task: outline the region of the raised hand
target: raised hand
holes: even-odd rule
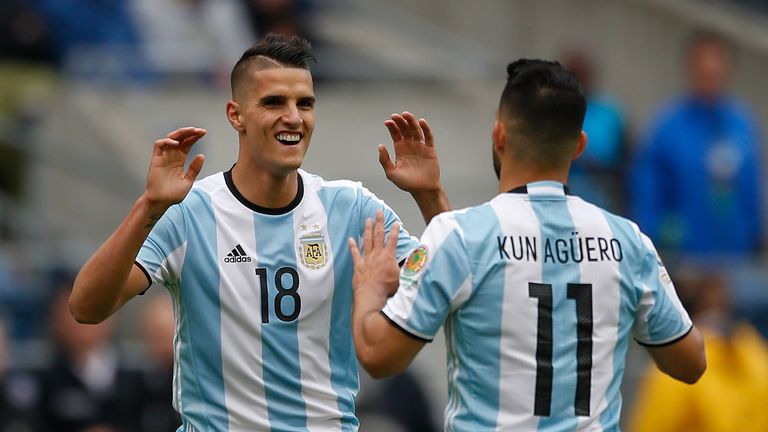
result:
[[[201,154],[197,155],[190,163],[188,169],[184,172],[184,165],[191,147],[208,132],[204,129],[192,127],[184,127],[176,130],[168,134],[166,138],[157,140],[154,144],[147,181],[145,196],[151,203],[169,206],[182,201],[191,188],[194,181],[202,169],[205,157]]]
[[[385,172],[387,178],[399,188],[410,193],[433,192],[441,189],[439,163],[434,144],[434,138],[430,127],[425,119],[418,119],[408,111],[401,114],[392,114],[389,120],[384,122],[390,134],[394,146],[395,158],[393,162],[385,145],[379,144],[379,160]]]
[[[380,209],[376,214],[375,221],[368,219],[365,226],[362,242],[362,254],[354,238],[349,238],[349,248],[354,262],[353,287],[356,292],[365,292],[362,296],[387,297],[393,294],[397,290],[399,281],[399,269],[396,259],[396,248],[399,229],[399,223],[392,224],[389,235],[385,235],[385,226],[383,213]]]

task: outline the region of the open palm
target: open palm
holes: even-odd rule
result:
[[[206,129],[190,127],[178,129],[170,133],[166,137],[155,142],[148,175],[145,195],[152,202],[170,205],[180,202],[187,194],[191,188],[204,163],[204,155],[197,155],[190,163],[188,169],[184,172],[184,165],[191,148],[194,144],[206,134]]]
[[[385,172],[387,178],[398,187],[403,190],[411,193],[438,190],[440,186],[440,167],[434,144],[434,138],[430,127],[425,119],[418,119],[408,111],[401,114],[394,114],[384,123],[390,134],[394,146],[395,162],[391,160],[389,153],[383,144],[379,145],[379,160]]]

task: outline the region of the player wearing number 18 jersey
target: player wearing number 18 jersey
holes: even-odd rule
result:
[[[403,230],[395,228],[397,217],[387,206],[355,182],[325,181],[300,169],[315,126],[315,98],[309,65],[314,59],[306,40],[270,34],[245,52],[232,71],[232,99],[226,103],[227,119],[238,135],[238,160],[230,170],[195,182],[205,156],[197,154],[184,169],[192,145],[207,133],[203,128],[182,128],[155,142],[145,189],[123,222],[79,271],[70,300],[70,310],[80,323],[99,323],[152,284],[165,286],[174,297],[176,317],[174,403],[183,420],[179,432],[297,432],[345,432],[359,429],[353,406],[359,380],[351,336],[351,256],[342,244],[345,237],[361,237],[366,219],[382,208],[387,213],[387,229],[397,236],[401,255],[418,244]],[[439,168],[428,124],[407,112],[385,121],[394,145],[396,162],[391,162],[383,144],[380,148],[380,160],[389,179],[396,185],[412,193],[426,220],[448,207],[439,179]]]
[[[384,207],[388,227],[398,218],[381,200],[356,183],[348,181],[326,181],[299,169],[299,193],[288,206],[278,209],[261,208],[245,199],[231,181],[231,171],[219,173],[199,181],[182,203],[169,209],[150,234],[136,260],[156,284],[167,288],[174,298],[177,327],[175,342],[176,367],[174,383],[174,406],[184,419],[186,431],[203,430],[355,430],[354,396],[359,383],[350,327],[351,292],[348,286],[352,269],[345,238],[361,234],[366,218]],[[400,230],[398,251],[402,258],[417,245],[416,240]]]
[[[587,138],[581,131],[585,103],[575,78],[556,63],[533,60],[512,62],[493,133],[495,167],[500,177],[500,194],[481,206],[440,214],[426,228],[419,247],[409,257],[396,279],[397,268],[390,264],[397,240],[391,235],[385,245],[383,224],[378,221],[365,237],[362,257],[353,243],[351,249],[355,260],[353,332],[360,362],[375,376],[386,376],[403,368],[444,323],[447,346],[449,399],[445,412],[445,427],[450,431],[618,431],[621,402],[620,388],[628,343],[632,337],[647,348],[661,369],[684,382],[695,382],[706,367],[701,338],[678,299],[672,283],[650,240],[631,222],[571,195],[565,183],[570,161],[583,151]],[[387,300],[394,281],[397,293]]]

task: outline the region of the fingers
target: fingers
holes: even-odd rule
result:
[[[373,226],[373,238],[374,248],[381,248],[384,244],[385,231],[384,222],[384,216],[382,210],[377,210],[375,218],[375,222]]]
[[[389,233],[388,232],[386,247],[387,250],[390,255],[395,256],[397,241],[399,235],[400,225],[398,222],[393,223]]]
[[[417,140],[421,141],[432,140],[432,131],[425,119],[418,119],[411,113],[406,111],[401,114],[396,113],[391,115],[389,120],[385,121],[385,125],[389,130],[392,140],[396,142],[404,138]]]
[[[406,139],[413,139],[412,131],[410,129],[407,121],[402,115],[398,114],[392,114],[390,118],[395,124],[398,129],[401,136]]]
[[[361,257],[359,249],[355,239],[350,237],[348,240],[348,245],[350,252],[352,256],[353,264],[356,268],[361,264]]]
[[[385,121],[384,123],[388,130],[390,134],[392,141],[395,142],[402,140],[403,136],[398,126],[395,121],[390,119]],[[392,115],[395,116],[395,114]]]
[[[169,133],[166,137],[179,141],[183,141],[187,138],[193,136],[198,136],[198,139],[205,135],[208,132],[204,129],[195,127],[183,127]]]
[[[410,131],[410,136],[421,141],[425,140],[425,137],[419,122],[414,115],[407,111],[402,113],[402,117],[406,120],[408,127]]]
[[[430,126],[426,120],[423,118],[419,120],[419,124],[423,132],[425,142],[428,147],[434,147],[434,136]]]
[[[385,173],[388,178],[390,172],[395,169],[395,166],[391,159],[387,149],[385,145],[381,144],[378,147],[379,157],[379,161]]]
[[[201,154],[197,154],[190,163],[186,173],[186,177],[192,181],[194,181],[200,173],[204,163],[205,156]]]
[[[370,254],[373,248],[373,221],[367,217],[364,229],[363,244],[363,254],[366,255]]]
[[[156,156],[162,153],[165,149],[170,148],[178,148],[179,142],[173,139],[169,138],[165,138],[155,141],[153,148],[153,154]]]

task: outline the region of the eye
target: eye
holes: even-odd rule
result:
[[[298,101],[297,106],[304,109],[309,109],[314,108],[315,103],[315,99],[313,98],[303,98]]]
[[[267,96],[261,99],[261,105],[263,105],[269,107],[274,107],[283,105],[284,101],[284,98],[279,96]]]

